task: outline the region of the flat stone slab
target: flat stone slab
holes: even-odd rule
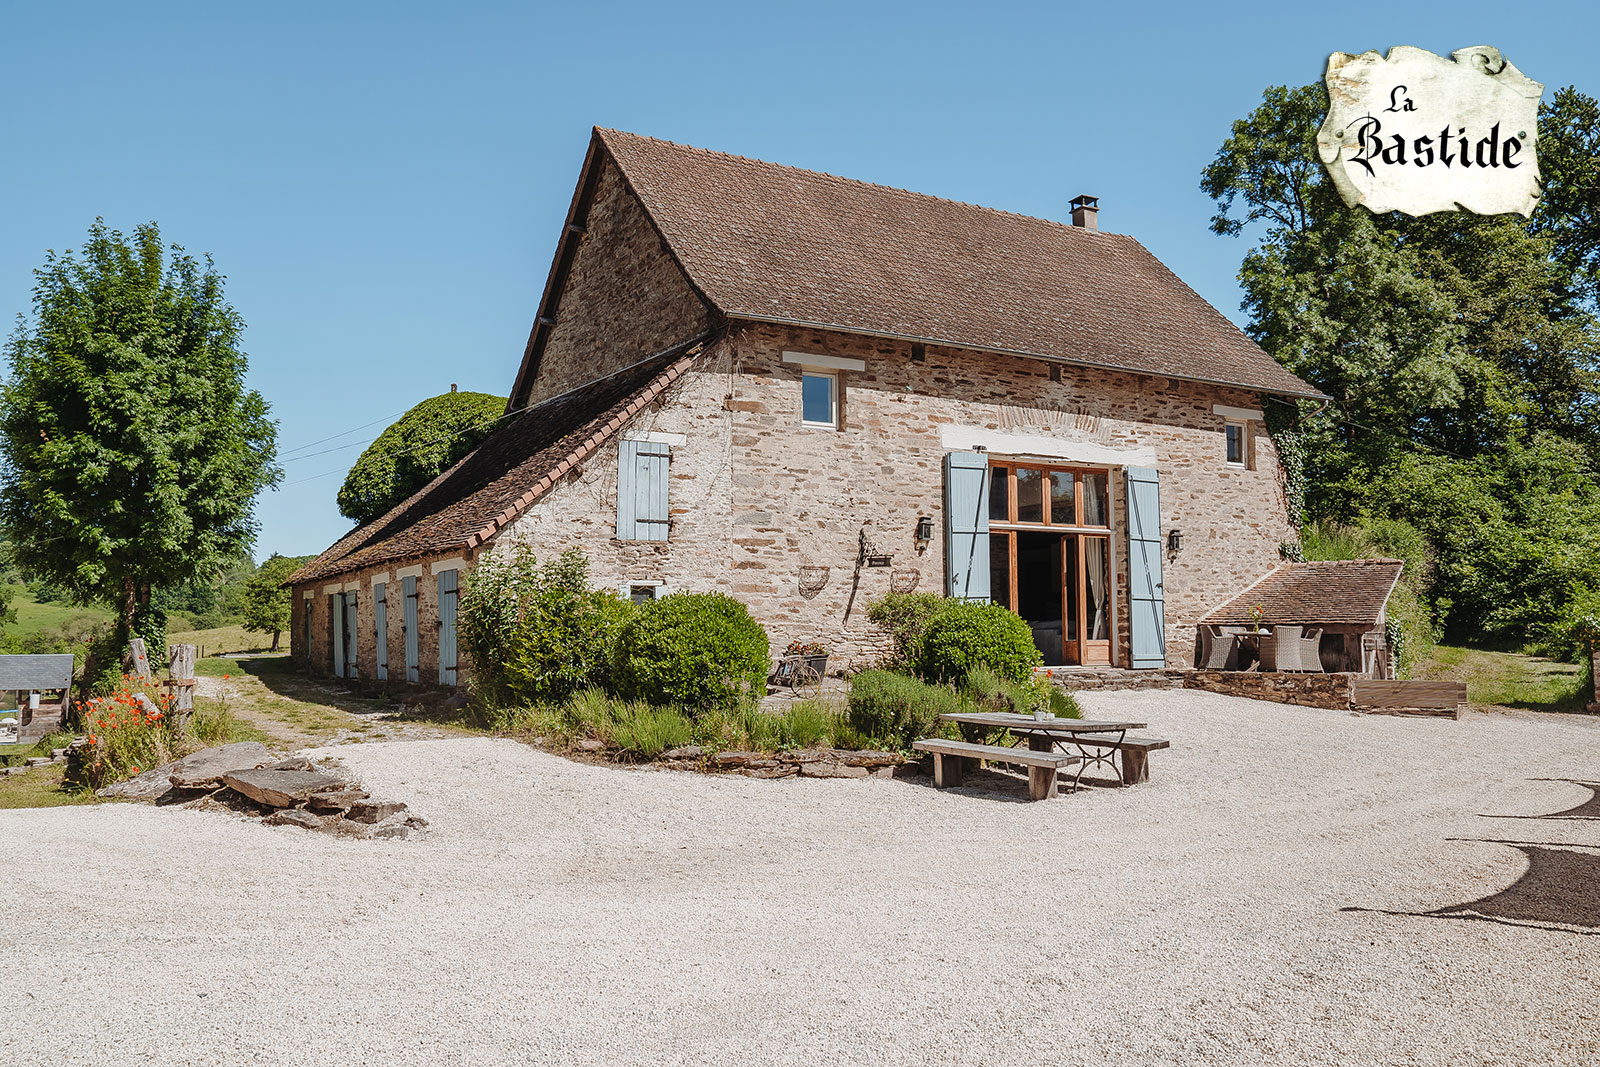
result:
[[[160,766],[129,779],[117,782],[96,791],[97,796],[143,801],[153,800],[168,792],[171,787],[170,777],[177,762]]]
[[[343,790],[349,784],[346,778],[316,771],[262,769],[243,770],[223,775],[223,783],[229,788],[262,804],[279,808],[291,807],[301,803],[318,793],[327,793]]]
[[[306,807],[312,811],[334,813],[346,811],[359,801],[367,800],[369,795],[363,790],[352,788],[338,791],[315,794],[307,800]]]
[[[172,765],[168,781],[172,787],[183,790],[214,790],[222,787],[224,776],[228,773],[261,767],[272,759],[265,746],[257,742],[238,742],[201,750],[181,759]]]
[[[808,777],[831,778],[859,778],[868,776],[870,770],[863,766],[853,766],[827,761],[822,762],[808,762],[800,765],[800,774]]]
[[[312,830],[321,829],[323,825],[323,818],[302,809],[287,808],[276,811],[262,818],[262,824],[271,826],[290,825]]]
[[[375,824],[383,821],[398,813],[405,811],[407,806],[404,802],[380,800],[361,800],[350,805],[346,817],[352,821],[360,823]]]

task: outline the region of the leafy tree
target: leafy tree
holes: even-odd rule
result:
[[[290,626],[292,607],[291,590],[282,584],[313,556],[288,557],[274,553],[243,583],[241,599],[245,629],[257,632],[270,632],[272,636],[271,651],[278,652],[281,633]]]
[[[493,431],[505,411],[507,399],[476,392],[451,392],[420,402],[387,428],[359,457],[336,495],[340,513],[362,525],[381,516],[456,463]]]
[[[1239,273],[1250,334],[1264,349],[1334,398],[1325,410],[1268,408],[1269,421],[1300,469],[1287,471],[1297,498],[1303,486],[1305,520],[1341,522],[1369,531],[1398,520],[1423,533],[1437,562],[1429,588],[1416,590],[1456,636],[1501,640],[1529,635],[1548,645],[1577,605],[1600,600],[1600,540],[1592,535],[1600,499],[1593,472],[1600,445],[1596,384],[1600,339],[1588,290],[1600,205],[1592,196],[1600,110],[1575,90],[1563,90],[1541,116],[1541,165],[1550,151],[1554,184],[1533,220],[1452,213],[1417,218],[1345,207],[1315,154],[1315,134],[1327,105],[1322,85],[1268,88],[1259,107],[1237,123],[1200,182],[1218,206],[1211,228],[1224,235],[1254,234]]]
[[[223,297],[223,280],[208,258],[199,262],[175,245],[165,249],[155,223],[144,224],[127,237],[97,219],[80,254],[50,252],[35,276],[32,317],[20,322],[7,347],[11,374],[0,392],[0,522],[22,570],[63,587],[75,599],[105,601],[118,612],[120,636],[165,631],[150,602],[154,588],[189,583],[247,547],[258,529],[251,512],[256,494],[282,477],[274,462],[276,429],[262,396],[244,385],[248,359],[238,346],[244,323]]]
[[[1600,102],[1570,86],[1556,91],[1540,108],[1538,154],[1544,189],[1543,201],[1530,223],[1535,231],[1553,238],[1557,257],[1573,274],[1575,286],[1591,303],[1600,302]]]

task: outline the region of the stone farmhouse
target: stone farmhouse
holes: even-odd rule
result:
[[[1276,449],[1263,421],[1263,405],[1325,397],[1274,361],[1132,238],[1098,230],[1096,199],[1077,197],[1069,225],[598,128],[592,137],[501,428],[467,457],[387,514],[351,532],[294,576],[293,652],[315,672],[369,681],[457,685],[469,668],[456,645],[455,606],[465,575],[484,552],[525,544],[542,560],[574,547],[588,555],[593,579],[639,601],[679,591],[722,591],[746,603],[779,651],[791,639],[820,640],[841,664],[860,666],[886,646],[866,610],[888,592],[920,590],[1000,602],[1027,619],[1048,665],[1153,668],[1189,666],[1197,620],[1280,563],[1280,543],[1293,538]]]

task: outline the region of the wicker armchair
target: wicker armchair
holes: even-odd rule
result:
[[[1319,627],[1307,632],[1303,627],[1295,625],[1279,625],[1274,627],[1272,640],[1262,640],[1262,671],[1304,672],[1323,672],[1319,651],[1321,632]]]
[[[1203,644],[1200,668],[1210,670],[1237,670],[1237,654],[1238,650],[1237,629],[1229,627],[1211,628],[1202,628]]]

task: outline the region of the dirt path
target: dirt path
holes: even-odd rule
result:
[[[273,745],[292,748],[396,740],[430,740],[464,735],[465,730],[401,719],[399,704],[387,699],[360,696],[341,684],[297,674],[286,656],[260,655],[233,659],[239,669],[221,677],[201,675],[197,680],[197,699],[223,701],[232,714],[260,730]]]

